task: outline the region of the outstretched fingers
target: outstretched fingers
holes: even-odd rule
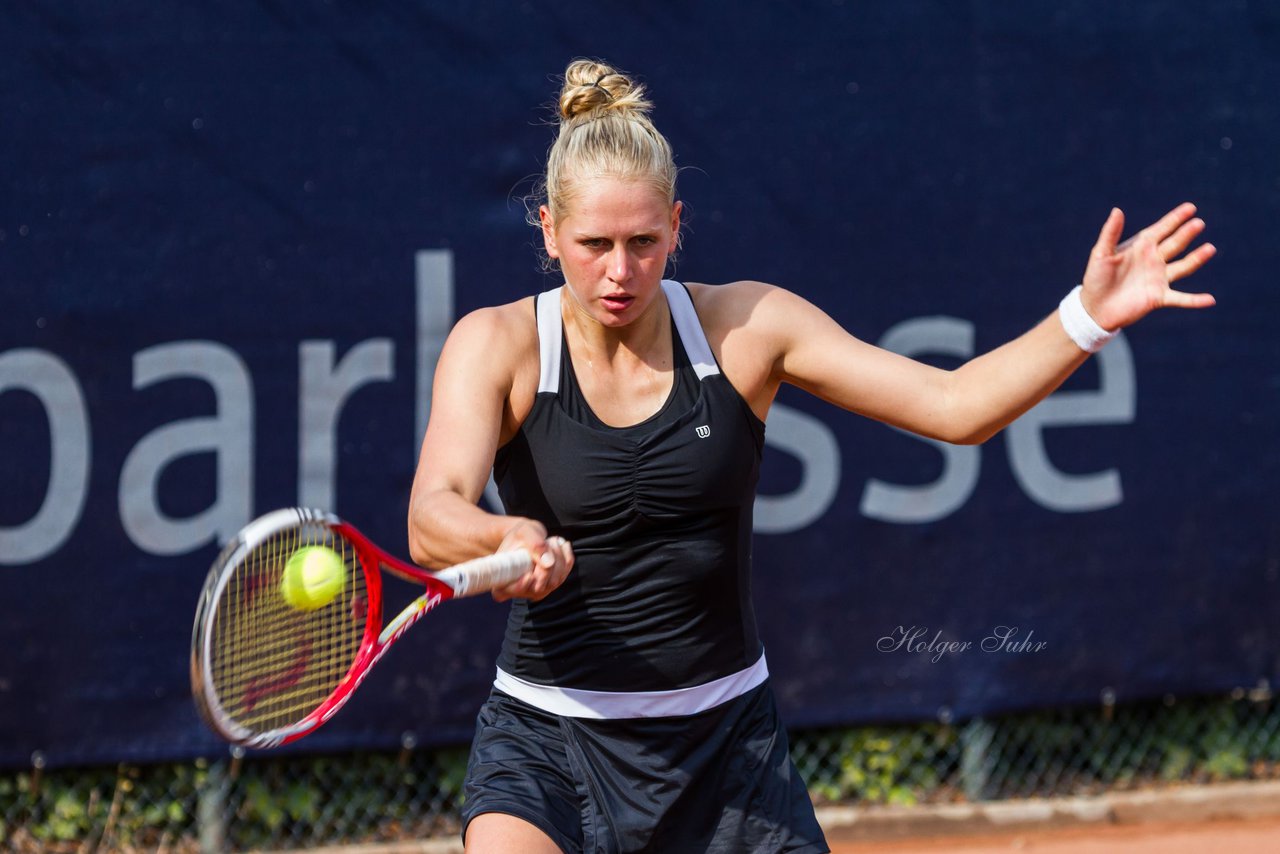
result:
[[[1189,293],[1170,289],[1165,291],[1162,303],[1164,307],[1170,307],[1196,309],[1212,307],[1216,304],[1216,299],[1209,293]]]
[[[1174,291],[1168,285],[1196,272],[1216,254],[1215,246],[1207,243],[1189,249],[1205,228],[1205,221],[1194,216],[1197,208],[1192,203],[1182,203],[1151,224],[1120,243],[1125,217],[1114,207],[1101,230],[1083,279],[1084,289],[1092,303],[1090,311],[1105,328],[1118,328],[1129,325],[1157,307],[1205,308],[1216,304],[1212,294]]]
[[[1160,254],[1166,262],[1171,262],[1185,251],[1192,241],[1205,230],[1205,222],[1199,218],[1194,218],[1185,222],[1171,235],[1159,243]]]
[[[1188,203],[1182,203],[1163,216],[1155,223],[1144,230],[1158,243],[1163,243],[1182,228],[1185,223],[1195,214],[1196,208],[1194,204]]]
[[[1154,243],[1163,247],[1163,243],[1176,235],[1194,214],[1196,210],[1195,205],[1190,203],[1184,203],[1179,205],[1149,226],[1139,231],[1118,245],[1117,251],[1124,251],[1141,238],[1149,239]]]
[[[1216,248],[1213,244],[1207,243],[1197,247],[1184,257],[1167,265],[1166,270],[1166,277],[1169,282],[1173,282],[1190,275],[1198,270],[1216,254]]]
[[[1100,258],[1106,258],[1115,255],[1124,226],[1124,214],[1120,209],[1113,207],[1107,219],[1103,225],[1094,248],[1094,255]]]

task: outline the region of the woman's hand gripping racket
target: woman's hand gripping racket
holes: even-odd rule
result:
[[[432,573],[388,555],[344,521],[326,512],[297,508],[270,512],[246,526],[218,557],[210,571],[197,610],[192,640],[191,675],[194,699],[204,719],[219,735],[234,743],[259,748],[276,747],[307,735],[336,713],[392,644],[426,613],[448,599],[485,592],[519,578],[533,566],[528,551],[502,552]],[[382,610],[382,569],[408,580],[426,585],[426,591],[384,626]],[[299,560],[318,556],[318,571],[299,566]]]

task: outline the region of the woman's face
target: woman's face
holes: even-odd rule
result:
[[[657,295],[667,259],[676,250],[681,203],[669,204],[662,194],[646,182],[602,176],[585,182],[558,221],[553,221],[545,204],[539,209],[547,255],[558,260],[570,292],[580,310],[607,327],[624,327],[647,312]]]

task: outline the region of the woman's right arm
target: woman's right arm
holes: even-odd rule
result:
[[[433,385],[431,414],[413,483],[408,524],[410,555],[418,564],[437,569],[505,549],[526,548],[536,560],[534,570],[494,594],[497,599],[519,596],[540,599],[560,584],[574,561],[569,545],[548,536],[545,526],[533,519],[490,513],[476,505],[489,478],[498,444],[512,435],[532,402],[536,382],[537,360],[536,333],[528,304],[516,304],[478,310],[461,319],[449,335],[438,362]],[[530,367],[534,371],[533,388],[526,389]]]

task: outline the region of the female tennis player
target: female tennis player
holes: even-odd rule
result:
[[[464,835],[468,852],[828,851],[804,785],[790,759],[750,601],[752,508],[767,415],[781,383],[791,383],[833,404],[917,434],[956,443],[981,443],[1045,397],[1116,332],[1160,307],[1210,307],[1213,297],[1171,290],[1170,283],[1196,272],[1215,252],[1209,243],[1186,251],[1205,226],[1187,203],[1122,243],[1123,215],[1114,209],[1103,225],[1079,286],[1030,331],[952,371],[938,369],[863,343],[798,295],[754,280],[712,285],[663,281],[664,266],[679,244],[681,211],[671,148],[651,122],[642,87],[599,62],[574,61],[567,70],[559,100],[560,128],[546,165],[545,194],[537,213],[545,248],[564,278],[562,287],[514,303],[479,310],[461,319],[447,340],[435,377],[432,413],[415,479],[409,524],[412,556],[426,566],[443,566],[503,549],[525,547],[538,558],[536,568],[495,595],[513,601],[493,691],[480,713],[465,786]],[[508,515],[487,513],[476,505],[492,469]]]

